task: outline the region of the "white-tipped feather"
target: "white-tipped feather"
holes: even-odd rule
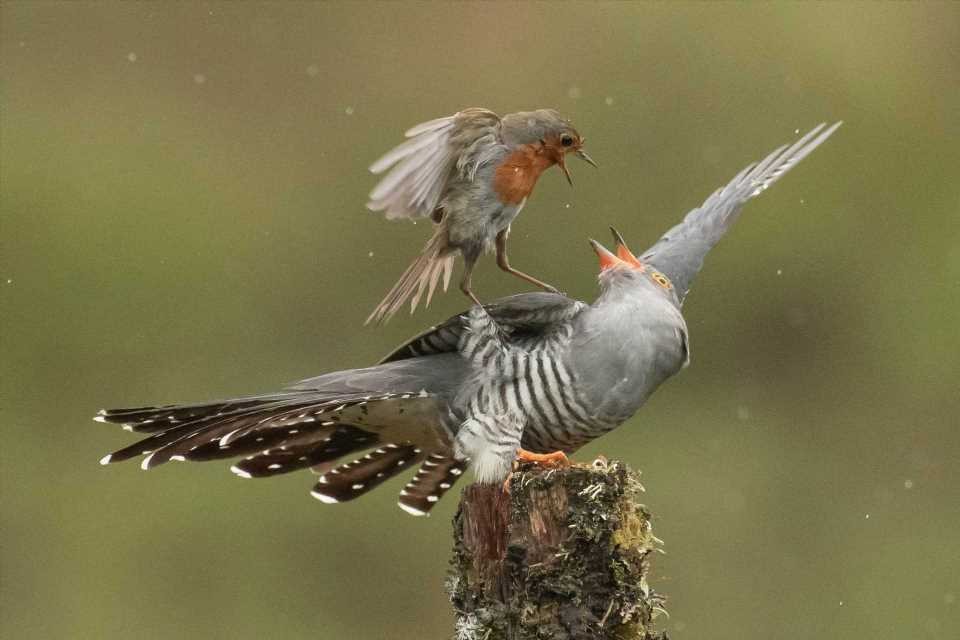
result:
[[[414,516],[429,516],[429,512],[425,512],[403,503],[398,501],[397,505],[406,512]]]
[[[236,475],[242,478],[249,479],[253,477],[250,473],[235,465],[230,467],[230,471]]]
[[[112,456],[112,454],[108,454],[104,456],[99,460],[99,464],[103,465],[107,465],[111,462]]]
[[[310,492],[313,497],[326,504],[335,504],[340,502],[336,499],[314,490]]]
[[[224,449],[230,442],[232,438],[236,436],[240,431],[245,429],[242,427],[229,432],[219,439],[219,446]]]

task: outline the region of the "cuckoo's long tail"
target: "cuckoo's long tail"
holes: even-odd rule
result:
[[[426,393],[396,393],[360,396],[319,394],[315,392],[292,391],[205,404],[104,410],[95,417],[97,421],[117,424],[148,437],[100,459],[103,465],[144,455],[141,467],[146,470],[172,460],[193,461],[241,458],[230,470],[242,478],[268,477],[307,468],[321,475],[310,494],[323,502],[332,503],[354,499],[421,462],[420,470],[402,492],[398,504],[410,513],[425,515],[453,484],[467,466],[467,461],[458,461],[440,451],[425,450],[411,440],[388,441],[380,427],[364,424],[364,417],[382,410],[390,414],[416,410],[412,403],[431,401]],[[341,457],[367,452],[351,462],[341,462]]]
[[[442,274],[444,292],[448,288],[457,251],[449,247],[447,241],[447,231],[445,222],[436,225],[434,234],[427,242],[422,252],[408,267],[397,282],[364,322],[368,324],[373,321],[379,324],[388,321],[409,298],[411,313],[416,309],[424,293],[427,293],[425,306],[429,305]]]

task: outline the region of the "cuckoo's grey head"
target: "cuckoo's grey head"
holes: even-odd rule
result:
[[[568,153],[573,153],[593,166],[597,166],[583,148],[585,140],[574,127],[554,109],[541,109],[534,111],[513,113],[507,115],[502,119],[501,134],[508,147],[532,146],[540,153],[545,154],[559,166],[572,186],[572,179],[565,163],[565,158]]]
[[[678,297],[670,280],[651,265],[644,263],[630,251],[619,232],[611,227],[616,247],[615,253],[608,250],[595,240],[589,240],[600,261],[601,272],[598,279],[603,293],[617,289],[618,294],[645,293],[661,296],[679,305]]]

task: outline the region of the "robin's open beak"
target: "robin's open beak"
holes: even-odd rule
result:
[[[575,153],[579,157],[588,163],[596,168],[599,168],[596,162],[582,149],[578,149]]]
[[[601,271],[604,271],[613,267],[624,264],[624,261],[601,245],[600,243],[592,239],[588,240],[597,255],[600,262]]]
[[[565,163],[564,155],[561,155],[557,162],[560,168],[564,174],[571,188],[573,184],[572,178],[570,172]]]
[[[614,238],[616,247],[616,253],[619,258],[637,268],[642,268],[643,264],[629,249],[621,234],[612,226],[610,228]]]

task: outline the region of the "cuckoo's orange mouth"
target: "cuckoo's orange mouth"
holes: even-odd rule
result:
[[[643,263],[629,250],[621,234],[614,228],[609,227],[612,233],[616,244],[616,254],[620,259],[634,267],[642,270],[644,267]]]
[[[598,242],[592,239],[589,239],[590,244],[599,258],[601,270],[602,271],[619,266],[627,265],[627,263],[619,257],[608,250]]]

